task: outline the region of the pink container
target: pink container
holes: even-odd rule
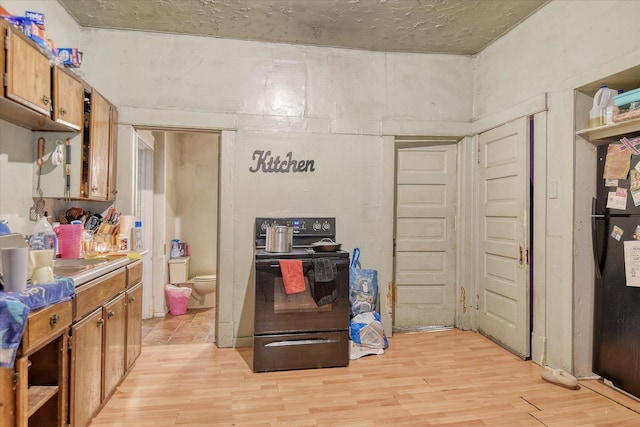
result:
[[[74,259],[80,258],[81,249],[82,231],[83,229],[82,224],[64,224],[54,228],[54,232],[56,233],[60,250],[60,257]]]

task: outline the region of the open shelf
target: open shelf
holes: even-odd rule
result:
[[[52,398],[55,397],[59,390],[59,386],[55,385],[53,386],[33,386],[29,387],[28,392],[28,417],[30,417],[39,409]]]
[[[640,118],[633,119],[618,123],[580,130],[576,134],[593,143],[598,145],[618,140],[623,136],[631,137],[640,135]]]

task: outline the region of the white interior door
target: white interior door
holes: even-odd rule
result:
[[[529,357],[530,351],[529,266],[529,198],[530,189],[529,178],[529,117],[523,117],[478,135],[479,157],[479,258],[478,325],[479,331],[523,358]]]
[[[153,317],[153,251],[151,250],[153,246],[153,221],[154,219],[152,205],[153,207],[153,154],[154,144],[151,132],[145,131],[143,132],[135,131],[134,136],[137,146],[136,152],[135,193],[134,215],[138,220],[142,221],[143,229],[143,246],[147,253],[143,267],[143,291],[142,318],[147,319]]]
[[[425,327],[454,325],[455,313],[456,244],[455,229],[457,186],[456,158],[457,146],[455,142],[414,141],[398,143],[396,181],[395,279],[396,293],[394,312],[394,329],[398,330]]]

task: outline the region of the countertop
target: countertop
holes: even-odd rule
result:
[[[117,255],[104,258],[72,259],[58,259],[54,260],[54,276],[68,277],[72,279],[76,288],[92,280],[102,276],[138,260],[137,258],[124,255]]]

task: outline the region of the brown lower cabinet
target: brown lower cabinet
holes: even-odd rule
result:
[[[92,419],[111,396],[139,356],[141,349],[142,303],[142,261],[138,260],[96,279],[77,287],[75,299],[56,304],[31,313],[29,317],[13,369],[7,368],[0,369],[0,427],[86,427]]]

